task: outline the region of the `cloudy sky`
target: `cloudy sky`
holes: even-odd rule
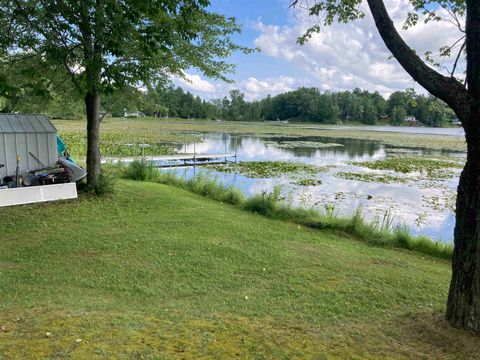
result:
[[[230,76],[236,83],[230,84],[210,80],[193,70],[188,70],[185,77],[190,80],[177,79],[173,82],[206,99],[218,98],[227,95],[229,90],[236,88],[244,92],[249,100],[256,99],[295,89],[302,86],[317,87],[324,91],[349,90],[357,87],[372,91],[377,91],[386,96],[395,91],[413,87],[419,94],[425,91],[412,80],[390,55],[378,34],[372,19],[365,4],[366,18],[349,24],[336,24],[330,27],[323,27],[321,33],[315,35],[304,47],[297,44],[297,39],[312,25],[314,20],[288,7],[289,0],[212,0],[212,10],[230,16],[235,16],[243,28],[242,34],[235,36],[236,42],[242,45],[260,48],[260,52],[248,55],[236,54],[228,60],[236,66],[236,73]],[[458,28],[446,21],[425,24],[421,22],[415,27],[408,30],[401,30],[403,23],[410,8],[407,0],[385,0],[386,6],[397,27],[408,44],[420,54],[430,50],[435,54],[442,45],[451,45],[460,37]],[[442,64],[448,68],[449,60],[443,60]]]

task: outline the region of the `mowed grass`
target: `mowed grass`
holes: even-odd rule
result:
[[[478,336],[448,328],[442,317],[448,289],[450,270],[449,262],[419,255],[406,251],[373,247],[342,235],[300,227],[283,221],[275,221],[165,185],[121,180],[115,195],[99,198],[84,196],[75,201],[0,209],[0,359],[61,358],[91,359],[96,358],[157,359],[181,358],[304,359],[342,358],[372,359],[399,358],[478,358]]]

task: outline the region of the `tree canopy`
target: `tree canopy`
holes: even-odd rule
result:
[[[167,1],[163,0],[149,1],[132,0],[122,1],[113,0],[53,1],[0,1],[0,20],[5,31],[0,35],[2,51],[24,58],[42,55],[41,60],[51,68],[65,67],[77,87],[84,93],[90,91],[93,85],[104,93],[141,82],[149,83],[161,80],[172,73],[181,76],[186,68],[197,68],[208,76],[226,80],[225,75],[233,70],[233,65],[226,63],[223,59],[236,49],[247,50],[234,44],[229,36],[241,30],[234,19],[206,11],[209,1],[199,0]],[[91,66],[99,69],[101,75],[98,84],[92,84],[87,80],[88,70]]]
[[[234,19],[208,11],[210,0],[56,0],[52,1],[22,0],[0,0],[0,40],[0,54],[6,55],[2,65],[11,64],[11,57],[23,59],[35,58],[39,66],[48,68],[53,72],[66,73],[85,103],[87,120],[87,180],[89,187],[94,187],[100,174],[99,134],[100,130],[100,110],[101,96],[126,87],[162,82],[171,75],[184,76],[184,69],[194,68],[211,78],[227,80],[226,76],[234,67],[223,60],[236,50],[250,51],[232,42],[231,35],[241,30]],[[44,91],[53,91],[42,83],[37,86]]]

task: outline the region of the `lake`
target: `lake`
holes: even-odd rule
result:
[[[364,162],[371,162],[384,159],[390,156],[408,156],[447,157],[461,162],[465,157],[465,153],[422,149],[388,147],[376,141],[325,137],[318,137],[265,135],[259,136],[222,133],[195,133],[199,141],[184,144],[177,149],[179,153],[199,153],[203,154],[236,153],[238,162],[277,161],[289,161],[319,166],[322,170],[313,177],[316,184],[312,186],[303,186],[298,183],[306,175],[298,174],[285,174],[268,178],[253,178],[237,173],[229,173],[201,167],[178,168],[174,170],[178,176],[189,178],[203,172],[226,184],[235,186],[247,195],[272,191],[276,186],[280,187],[286,201],[297,206],[314,207],[324,212],[326,206],[334,209],[341,216],[347,216],[360,209],[366,219],[373,220],[380,220],[387,216],[393,223],[406,225],[411,233],[426,235],[437,241],[452,242],[453,238],[455,193],[461,168],[451,169],[445,177],[433,178],[419,172],[405,174],[397,173],[391,170],[372,170],[358,164]],[[428,129],[430,134],[459,136],[459,129]],[[388,179],[387,184],[383,181],[375,181],[375,178]],[[319,143],[323,144],[321,148],[312,147]],[[411,132],[410,128],[406,128],[405,132]],[[378,127],[382,129],[393,127]],[[404,131],[398,128],[394,131]]]

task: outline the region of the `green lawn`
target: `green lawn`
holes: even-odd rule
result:
[[[208,358],[274,359],[375,358],[474,358],[478,352],[479,337],[449,328],[442,318],[451,268],[447,261],[425,257],[407,251],[377,248],[338,234],[318,231],[279,221],[270,220],[172,187],[151,183],[121,181],[114,196],[101,198],[83,196],[76,201],[0,209],[0,359],[61,358],[122,358],[131,359]]]

